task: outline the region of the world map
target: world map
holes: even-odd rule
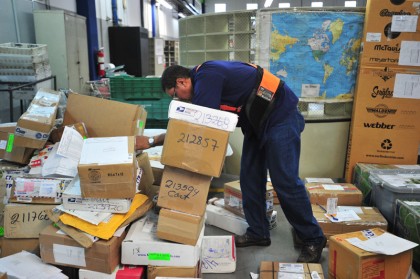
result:
[[[362,38],[363,30],[364,14],[355,12],[278,12],[272,14],[271,19],[269,70],[285,81],[298,97],[324,99],[332,98],[339,99],[351,99],[356,81],[358,61]]]

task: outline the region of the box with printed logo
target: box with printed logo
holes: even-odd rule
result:
[[[176,119],[170,119],[169,121],[161,158],[161,164],[180,168],[189,171],[209,176],[219,177],[222,171],[228,144],[229,132],[183,121]]]
[[[323,270],[321,264],[309,263],[290,263],[274,262],[262,261],[259,268],[260,272],[260,279],[285,278],[302,278],[309,279],[311,278],[324,279]]]
[[[420,28],[419,11],[420,5],[417,0],[406,0],[402,1],[388,0],[372,0],[367,1],[363,41],[363,50],[361,54],[361,65],[381,65],[388,66],[397,65],[407,67],[416,67],[420,66],[420,61],[418,56],[420,37]]]
[[[135,157],[134,146],[134,137],[128,137],[89,138],[84,141],[81,157],[78,166],[78,170],[80,181],[82,197],[87,198],[109,198],[114,199],[129,198],[133,198],[136,192],[137,176],[137,161]]]
[[[15,162],[21,164],[28,164],[35,149],[16,146],[14,143],[14,134],[16,126],[16,123],[4,123],[0,125],[0,158],[8,161]]]

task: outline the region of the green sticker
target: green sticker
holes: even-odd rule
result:
[[[148,256],[148,260],[157,260],[170,261],[170,254],[166,253],[149,253]]]
[[[87,136],[83,136],[83,139],[86,140],[87,138]]]
[[[143,121],[139,121],[139,126],[138,124],[139,128],[142,128],[144,126],[144,122]]]
[[[6,152],[10,152],[8,153],[12,152],[14,141],[14,134],[9,134],[8,140],[6,148]]]

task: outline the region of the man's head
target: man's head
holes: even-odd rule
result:
[[[191,101],[193,94],[193,89],[191,80],[190,75],[190,69],[177,65],[172,65],[165,69],[162,75],[161,80],[162,89],[170,96],[175,97],[173,98],[178,98],[183,101]]]

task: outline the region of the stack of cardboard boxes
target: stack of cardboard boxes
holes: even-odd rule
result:
[[[363,41],[363,50],[361,54],[357,84],[355,92],[351,127],[348,147],[345,178],[348,183],[352,180],[354,167],[357,162],[384,164],[416,164],[418,157],[418,150],[420,139],[420,127],[418,119],[420,112],[420,61],[419,57],[420,47],[420,33],[419,6],[417,1],[367,0]]]

